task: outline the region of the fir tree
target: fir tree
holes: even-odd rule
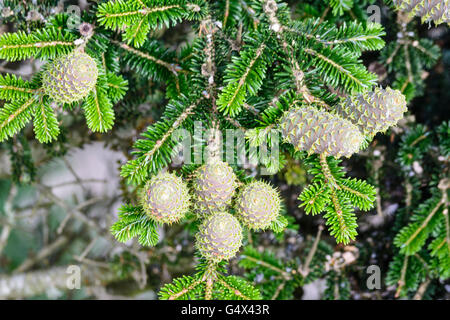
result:
[[[276,0],[106,0],[93,3],[76,28],[70,27],[70,16],[61,12],[33,26],[0,35],[0,58],[10,63],[32,58],[43,60],[44,64],[29,80],[11,73],[0,75],[0,98],[6,102],[0,109],[0,138],[10,149],[18,180],[33,179],[34,173],[24,136],[32,121],[35,138],[50,148],[64,139],[63,113],[82,111],[89,131],[105,134],[134,112],[139,119],[138,105],[150,96],[150,91],[143,97],[136,94],[135,88],[162,88],[165,105],[159,118],[144,129],[133,143],[130,158],[121,168],[120,175],[123,180],[124,202],[110,231],[118,242],[127,242],[135,238],[142,247],[159,246],[161,228],[185,228],[193,232],[196,253],[194,274],[179,276],[159,290],[160,299],[293,299],[296,289],[320,278],[327,278],[326,299],[346,299],[351,295],[346,267],[358,260],[358,248],[346,245],[358,240],[358,213],[374,209],[380,187],[346,172],[347,161],[371,151],[373,140],[395,127],[407,111],[406,102],[420,94],[424,85],[422,73],[439,59],[439,48],[430,41],[408,32],[414,23],[399,10],[398,16],[399,40],[385,45],[383,25],[359,19],[364,14],[358,1],[331,1],[326,5],[317,1],[305,1],[292,10],[286,3]],[[402,136],[397,160],[408,180],[412,163],[435,151],[434,158],[442,157],[441,170],[429,182],[430,196],[407,218],[400,216],[393,244],[397,247],[386,282],[397,287],[397,297],[407,295],[425,283],[449,277],[450,257],[448,206],[448,122],[439,127],[434,147],[424,127],[419,126]],[[272,232],[283,242],[285,233],[297,228],[277,188],[240,168],[242,162],[264,169],[273,175],[287,169],[289,160],[302,161],[311,180],[298,194],[298,207],[313,216],[323,213],[324,223],[302,249],[305,258],[278,259],[273,253],[255,249],[262,230]],[[192,38],[181,47],[168,47],[157,35],[161,30],[175,28],[181,24],[190,25]],[[363,53],[379,51],[383,62],[395,79],[391,87],[363,64]],[[438,23],[447,22],[441,6],[435,11],[412,9],[403,1],[394,1],[394,6]],[[122,257],[112,263],[114,271],[126,276],[134,260],[130,257]],[[233,136],[231,154],[222,151],[230,128],[241,135],[236,147]],[[246,272],[243,277],[229,274],[234,257]],[[333,248],[321,238],[325,228],[338,246]],[[184,162],[175,164],[182,150]],[[12,150],[17,144],[24,148],[18,152]]]

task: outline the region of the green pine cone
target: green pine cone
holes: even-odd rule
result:
[[[314,153],[331,155],[337,157],[345,156],[349,157],[353,154],[359,151],[361,143],[363,142],[364,137],[355,125],[353,125],[350,121],[311,106],[303,106],[291,109],[285,112],[280,121],[280,127],[282,135],[285,141],[293,144],[296,149],[300,151],[307,151],[309,155]]]
[[[218,160],[211,160],[197,170],[195,176],[193,183],[194,190],[196,197],[196,209],[201,216],[205,216],[211,213],[223,211],[229,206],[237,185],[237,180],[232,168],[225,162]]]
[[[236,211],[240,219],[248,228],[256,230],[266,229],[270,226],[272,222],[276,220],[280,212],[281,207],[281,203],[279,195],[276,189],[275,189],[270,185],[261,181],[254,181],[243,187],[238,196],[236,202]]]
[[[147,182],[145,186],[141,191],[139,197],[140,203],[147,215],[156,222],[163,224],[165,223],[170,224],[177,222],[185,216],[189,208],[190,202],[189,190],[181,178],[173,174],[165,172],[167,173],[160,173]]]
[[[44,91],[48,96],[57,102],[64,103],[71,103],[86,97],[96,84],[98,75],[98,69],[95,60],[85,53],[77,51],[74,52],[56,59],[49,65],[42,78]]]
[[[443,23],[450,24],[450,8],[448,0],[394,0],[394,5],[400,10],[407,13],[411,16],[420,16],[423,22],[431,20],[437,25]]]
[[[377,88],[372,92],[357,95],[348,98],[336,106],[335,111],[339,116],[348,119],[360,129],[365,135],[372,136],[379,132],[384,132],[390,127],[396,125],[403,115],[407,110],[405,96],[399,91],[388,87],[385,89]]]
[[[243,235],[242,234],[242,228],[237,219],[231,214],[224,212],[218,212],[205,219],[200,227],[199,231],[196,235],[196,247],[204,258],[212,262],[219,262],[223,260],[227,260],[235,256],[242,244]]]

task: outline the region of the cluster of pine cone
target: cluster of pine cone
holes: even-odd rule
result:
[[[254,181],[237,188],[240,184],[232,168],[227,163],[217,159],[212,159],[195,171],[192,181],[192,193],[185,180],[172,173],[164,172],[157,175],[147,182],[139,196],[141,204],[148,216],[157,223],[166,224],[177,222],[185,216],[189,210],[193,209],[198,217],[202,222],[196,235],[196,247],[200,254],[209,261],[216,262],[229,259],[235,256],[242,244],[243,232],[242,225],[252,230],[265,230],[279,217],[281,207],[280,198],[277,190],[265,182],[259,181]]]
[[[240,187],[240,183],[229,164],[213,157],[204,165],[198,168],[194,175],[191,188],[178,176],[169,172],[160,173],[148,181],[140,193],[140,202],[146,213],[151,219],[160,224],[170,224],[178,222],[192,209],[202,221],[196,237],[196,247],[200,254],[209,261],[216,262],[229,259],[236,254],[242,243],[242,225],[252,230],[263,230],[269,228],[280,214],[280,198],[277,190],[265,182],[254,181]],[[313,153],[348,157],[359,151],[365,137],[373,137],[377,132],[381,132],[396,124],[406,110],[406,102],[404,96],[397,90],[377,88],[372,92],[348,98],[337,105],[332,113],[312,106],[303,106],[286,111],[280,121],[281,132],[285,141],[291,143],[299,150]],[[65,56],[55,59],[47,68],[42,77],[45,93],[58,102],[69,103],[83,99],[94,87],[98,77],[98,70],[95,60],[83,52],[75,51]]]
[[[280,120],[280,128],[285,142],[291,143],[298,151],[306,151],[310,154],[324,154],[334,156],[338,158],[342,156],[349,157],[360,150],[363,141],[367,138],[372,138],[376,133],[385,131],[399,121],[407,110],[405,96],[398,90],[376,88],[374,91],[350,97],[340,103],[330,112],[310,106],[302,106],[286,111]]]

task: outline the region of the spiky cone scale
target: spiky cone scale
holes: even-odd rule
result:
[[[405,96],[398,90],[393,90],[388,87],[386,89],[376,88],[374,91],[349,97],[345,100],[337,105],[335,109],[336,114],[348,119],[360,129],[365,135],[372,136],[379,132],[384,132],[390,127],[396,125],[403,115],[407,110]]]
[[[303,106],[291,109],[285,112],[280,120],[280,129],[285,142],[293,144],[296,149],[300,151],[305,151],[309,154],[324,154],[334,156],[338,158],[342,156],[349,157],[358,151],[364,138],[356,126],[349,121],[338,116],[311,106]]]
[[[242,188],[237,196],[235,208],[239,218],[246,227],[255,230],[263,230],[268,228],[272,222],[276,220],[279,215],[281,207],[281,202],[277,190],[270,185],[262,181],[253,181]]]
[[[232,197],[234,196],[237,185],[237,178],[232,168],[225,162],[216,159],[212,159],[198,169],[195,173],[193,181],[193,186],[196,199],[195,203],[196,209],[199,215],[204,217],[212,213],[223,211],[231,204]]]
[[[170,224],[175,223],[184,217],[188,210],[190,205],[190,200],[189,191],[186,185],[181,178],[173,174],[165,172],[152,177],[141,190],[139,197],[140,203],[147,215],[156,222],[162,224]]]
[[[450,8],[448,0],[393,0],[394,4],[396,8],[412,16],[417,16],[421,17],[422,22],[431,20],[437,25],[442,23],[446,23],[450,25]]]
[[[224,260],[228,260],[235,256],[242,244],[243,235],[242,234],[242,228],[237,218],[226,212],[220,212],[212,215],[205,219],[200,227],[198,232],[196,235],[196,247],[202,256],[209,261],[216,263]]]
[[[88,95],[91,90],[95,87],[98,76],[98,69],[95,60],[87,54],[76,50],[64,56],[55,59],[47,68],[43,74],[42,78],[44,91],[50,98],[57,102],[64,103],[70,103],[81,100]]]

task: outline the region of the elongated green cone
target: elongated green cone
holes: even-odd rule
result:
[[[218,262],[223,260],[227,260],[235,256],[242,244],[242,228],[237,219],[231,214],[224,212],[220,212],[212,215],[204,220],[203,224],[200,226],[199,231],[196,235],[196,247],[204,258],[212,262]]]
[[[421,17],[422,22],[431,20],[437,25],[441,23],[445,23],[450,24],[450,8],[448,0],[394,0],[394,5],[400,10],[407,13],[411,16],[417,16]]]
[[[189,192],[187,187],[180,177],[170,173],[159,173],[146,183],[145,187],[141,190],[140,197],[140,203],[147,215],[156,222],[163,224],[165,223],[170,224],[177,222],[184,217],[189,208],[190,201]]]
[[[349,157],[353,154],[359,151],[360,146],[364,138],[358,128],[348,120],[313,107],[307,105],[291,109],[285,112],[280,121],[280,127],[282,135],[285,141],[293,144],[296,149],[300,151],[306,151],[310,154],[321,154],[323,153],[337,157],[345,156]]]
[[[389,88],[384,89],[378,88],[371,92],[350,97],[336,106],[335,113],[349,120],[353,123],[366,135],[373,136],[377,133],[386,131],[389,127],[394,126],[402,117],[407,110],[405,97],[400,91]]]
[[[267,229],[277,218],[281,209],[280,204],[280,198],[277,190],[265,182],[259,181],[254,181],[243,187],[238,196],[236,202],[236,211],[240,220],[249,228],[254,230]]]
[[[56,102],[69,103],[80,100],[88,95],[91,90],[95,87],[98,75],[98,69],[95,60],[85,53],[76,51],[56,59],[48,66],[42,77],[44,92]]]
[[[212,213],[225,210],[230,204],[236,188],[237,186],[237,180],[232,168],[225,162],[218,160],[211,160],[196,171],[194,180],[193,181],[193,186],[196,197],[196,209],[201,216],[205,216]]]

